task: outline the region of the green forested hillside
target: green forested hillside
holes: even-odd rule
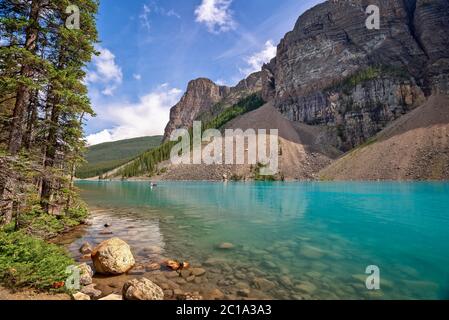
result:
[[[153,136],[149,137],[143,137],[106,143],[92,146],[88,148],[85,156],[87,163],[80,167],[76,172],[76,176],[81,179],[99,176],[133,159],[143,152],[154,148],[160,145],[162,140],[162,136]]]
[[[178,142],[167,141],[158,147],[143,153],[134,160],[119,170],[116,174],[116,176],[120,176],[124,178],[129,178],[144,174],[151,175],[153,174],[159,163],[169,159],[171,148]],[[238,101],[235,105],[225,110],[207,123],[203,124],[202,130],[211,129],[211,128],[220,129],[228,122],[241,115],[254,110],[262,106],[266,102],[261,98],[258,92]],[[189,134],[192,135],[191,129]]]

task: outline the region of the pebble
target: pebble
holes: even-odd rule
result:
[[[184,292],[180,289],[174,289],[173,291],[173,295],[176,297],[182,297],[184,296]]]
[[[309,294],[314,293],[312,292],[316,291],[317,287],[313,284],[309,282],[304,282],[300,284],[295,286],[295,288],[301,291],[305,292]]]
[[[202,268],[194,268],[191,270],[191,274],[197,277],[202,276],[206,273],[206,270]]]
[[[250,290],[248,289],[240,289],[237,291],[237,295],[243,297],[249,297],[250,293]]]
[[[235,286],[240,289],[249,289],[249,285],[247,283],[241,282],[237,282]]]
[[[179,277],[179,275],[176,271],[172,271],[167,273],[164,275],[168,278],[174,278]]]
[[[91,285],[86,286],[81,289],[81,293],[88,295],[91,299],[95,299],[100,297],[102,294],[103,293],[99,290],[95,289],[95,284],[91,284]]]
[[[273,289],[276,285],[271,281],[264,278],[255,278],[252,283],[255,288],[263,291],[267,291]]]
[[[202,278],[198,277],[195,277],[194,282],[196,284],[201,284],[202,282]]]
[[[81,292],[78,292],[74,294],[73,293],[72,298],[75,300],[81,301],[84,300],[91,300],[90,296]]]
[[[165,289],[167,290],[163,290],[164,294],[165,297],[168,298],[172,298],[174,294],[174,291],[170,289]]]
[[[277,265],[271,261],[267,260],[265,260],[264,262],[263,260],[262,266],[266,268],[273,269],[277,269]]]
[[[224,300],[222,299],[226,296],[218,289],[213,289],[213,290],[209,292],[207,296],[212,300]]]
[[[244,276],[246,275],[240,272],[236,272],[235,275],[236,278],[242,280],[246,279],[248,277]]]
[[[187,283],[187,281],[185,279],[181,278],[176,278],[174,281],[178,284],[183,285]]]
[[[293,284],[290,278],[286,276],[281,276],[280,279],[280,283],[283,284],[283,285],[288,287],[293,285]]]
[[[123,300],[123,297],[121,295],[115,294],[111,294],[109,295],[99,299],[100,300],[112,300],[110,301],[114,300],[118,301],[119,300]]]
[[[80,253],[82,253],[84,255],[89,255],[89,258],[92,251],[92,248],[90,244],[88,242],[84,242],[82,246],[80,248]]]
[[[181,277],[186,278],[187,278],[191,275],[191,271],[187,269],[182,269],[180,273]]]
[[[235,246],[231,243],[225,242],[218,245],[219,250],[220,249],[224,249],[226,250],[235,248],[233,247]]]
[[[158,263],[151,263],[147,265],[146,264],[146,269],[149,271],[154,271],[159,270],[161,269],[161,265]]]

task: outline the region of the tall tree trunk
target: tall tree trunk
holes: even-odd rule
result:
[[[14,156],[19,152],[22,145],[23,131],[24,116],[30,96],[30,90],[26,84],[19,84],[17,91],[15,104],[11,126],[8,147],[9,153]],[[26,29],[26,38],[25,49],[32,53],[36,52],[37,41],[39,33],[39,17],[41,9],[39,0],[33,0],[31,4],[31,8],[28,27]],[[33,75],[33,68],[28,64],[24,64],[21,69],[20,75],[28,78]]]
[[[27,125],[26,130],[23,141],[23,144],[26,150],[30,150],[33,143],[33,130],[35,127],[37,120],[37,110],[38,96],[37,98],[38,92],[34,91],[32,95],[31,100],[28,107],[27,120]]]
[[[47,138],[47,145],[45,155],[44,167],[45,169],[54,167],[54,165],[57,149],[57,144],[58,124],[59,120],[60,110],[57,103],[53,103],[52,111],[51,114],[50,127]],[[48,175],[45,175],[42,181],[41,198],[41,205],[45,212],[49,213],[49,206],[51,198],[52,192],[52,174]]]

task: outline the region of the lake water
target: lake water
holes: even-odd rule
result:
[[[91,223],[74,237],[64,240],[75,257],[79,259],[78,249],[84,241],[96,244],[115,235],[129,243],[140,267],[169,258],[181,260],[206,269],[206,275],[191,282],[179,281],[180,288],[185,291],[196,291],[207,298],[210,291],[217,287],[228,299],[237,297],[287,299],[449,299],[449,183],[220,183],[198,182],[163,182],[151,190],[147,182],[78,182],[82,197],[93,211]],[[370,264],[380,268],[380,290],[367,291],[365,270]],[[234,244],[232,249],[221,249],[217,246],[224,242]],[[166,270],[155,272],[155,277],[164,278]],[[110,280],[98,279],[104,289]],[[145,269],[143,275],[151,277],[153,271]],[[106,233],[103,226],[106,222],[112,225]],[[111,293],[117,285],[109,283]],[[120,280],[136,276],[124,275]]]

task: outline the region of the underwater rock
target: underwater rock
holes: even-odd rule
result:
[[[229,249],[233,249],[234,247],[235,246],[231,243],[225,242],[218,245],[219,250],[220,249],[229,250]]]
[[[274,288],[275,288],[276,285],[271,281],[264,278],[255,278],[252,283],[253,286],[257,289],[264,291],[268,291]]]
[[[91,245],[87,242],[84,242],[82,246],[80,247],[79,251],[84,255],[91,254],[92,250],[92,249]]]
[[[194,268],[191,270],[191,274],[197,277],[203,276],[206,272],[206,270],[202,268]]]

